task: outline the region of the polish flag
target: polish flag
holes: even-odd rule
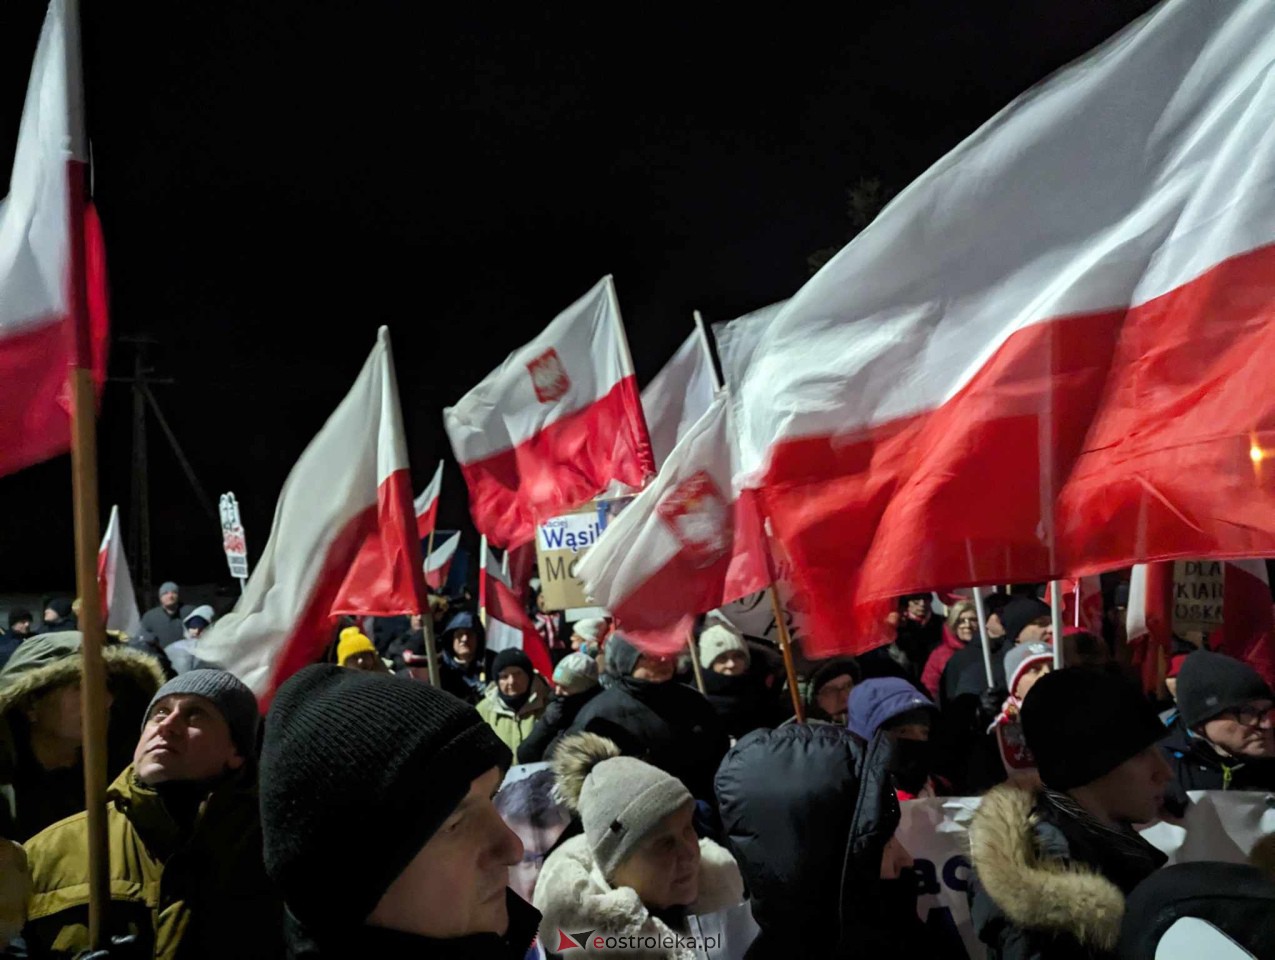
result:
[[[1267,359],[1275,353],[1275,143],[1275,4],[1167,0],[1088,56],[1017,99],[918,179],[783,306],[763,331],[735,392],[743,485],[756,487],[812,606],[815,655],[858,646],[842,629],[857,602],[946,585],[1046,581],[1159,559],[1275,555],[1275,477],[1263,462],[1275,447],[1275,384]]]
[[[435,549],[426,559],[424,563],[424,572],[426,584],[435,591],[441,590],[447,580],[451,564],[460,541],[460,531],[451,536]]]
[[[64,0],[51,0],[32,65],[7,195],[0,203],[0,384],[6,385],[0,396],[0,476],[70,450],[71,395],[68,374],[76,366],[91,367],[99,393],[105,376],[107,339],[105,256],[100,223],[85,190],[86,143],[82,126],[83,106],[79,75],[78,26],[68,21]]]
[[[414,507],[418,535],[421,540],[426,540],[435,529],[438,505],[440,497],[443,468],[443,463],[441,459],[433,477],[427,487],[414,502]]]
[[[113,506],[106,531],[99,548],[97,575],[105,628],[112,631],[120,631],[131,638],[139,636],[141,631],[140,614],[129,569],[124,553],[121,535],[118,506]]]
[[[1104,608],[1101,584],[1101,579],[1098,575],[1064,579],[1060,584],[1063,595],[1063,617],[1065,624],[1085,630],[1099,637],[1103,635]]]
[[[1134,565],[1131,572],[1129,595],[1126,618],[1126,635],[1133,652],[1133,665],[1139,670],[1145,691],[1154,692],[1167,669],[1172,643],[1172,620],[1174,585],[1174,562],[1159,562]]]
[[[521,649],[530,659],[535,669],[547,680],[552,679],[553,665],[548,649],[530,617],[512,590],[498,578],[489,576],[484,570],[482,577],[486,582],[486,627],[487,649],[497,652],[504,649],[513,648]]]
[[[423,566],[412,504],[410,475],[389,334],[385,327],[351,390],[301,456],[282,488],[269,540],[234,611],[216,623],[200,642],[206,658],[235,673],[257,693],[264,714],[277,687],[300,668],[318,660],[332,639],[333,622],[338,615],[389,616],[426,611]]]
[[[1245,661],[1261,674],[1268,683],[1275,684],[1275,620],[1266,564],[1261,558],[1228,561],[1224,568],[1223,626],[1216,647],[1218,651]]]
[[[684,648],[693,617],[765,588],[770,582],[763,527],[751,493],[736,497],[731,484],[735,458],[728,398],[720,394],[668,457],[657,478],[608,527],[576,567],[587,597],[613,613],[619,630],[653,652],[672,653]]]
[[[686,432],[706,413],[716,391],[715,376],[702,334],[697,330],[686,339],[673,356],[641,393],[641,400],[649,435],[655,466],[660,467]]]
[[[613,286],[609,275],[549,324],[539,336],[510,355],[501,366],[444,413],[445,426],[468,486],[474,525],[496,546],[507,547],[533,539],[536,523],[574,508],[606,489],[613,479],[637,488],[655,471],[639,396]]]

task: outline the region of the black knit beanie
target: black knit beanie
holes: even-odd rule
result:
[[[1194,728],[1228,710],[1244,705],[1253,700],[1274,700],[1271,689],[1258,673],[1248,664],[1226,655],[1201,649],[1188,655],[1180,668],[1177,678],[1176,698],[1180,715],[1187,728]]]
[[[491,674],[492,678],[498,678],[501,671],[508,667],[516,667],[523,670],[529,678],[534,674],[534,668],[530,659],[526,653],[516,648],[509,648],[499,652],[494,659]]]
[[[1027,744],[1035,758],[1042,783],[1060,792],[1090,783],[1167,736],[1169,732],[1139,689],[1117,673],[1101,669],[1075,667],[1053,672],[1039,679],[1031,688],[1021,707],[1021,724]]]
[[[313,930],[331,931],[361,925],[387,889],[469,791],[472,781],[494,767],[508,768],[512,754],[471,706],[434,687],[404,678],[319,664],[301,670],[279,688],[267,717],[260,772],[260,795],[266,869],[295,917]],[[352,822],[379,825],[372,831],[350,832]]]
[[[1041,601],[1032,597],[1019,596],[1012,599],[1001,611],[999,615],[1001,623],[1005,630],[1005,640],[1012,644],[1016,642],[1023,629],[1037,619],[1043,616],[1047,617],[1051,615],[1051,608]]]

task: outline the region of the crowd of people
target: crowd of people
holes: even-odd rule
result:
[[[284,682],[265,710],[244,683],[200,655],[200,638],[217,618],[211,605],[182,606],[179,585],[165,582],[137,637],[108,637],[108,834],[111,859],[108,957],[490,957],[557,956],[596,942],[622,956],[693,958],[702,919],[743,911],[748,937],[714,956],[966,957],[960,940],[918,918],[914,864],[897,835],[901,802],[930,797],[981,796],[970,830],[970,910],[975,933],[990,959],[1152,957],[1159,938],[1180,915],[1208,919],[1254,957],[1275,957],[1275,837],[1258,845],[1251,864],[1201,862],[1171,866],[1134,826],[1184,817],[1194,790],[1275,792],[1275,692],[1249,664],[1190,642],[1168,663],[1165,687],[1146,693],[1126,665],[1120,640],[1073,629],[1054,637],[1050,609],[1032,589],[986,597],[985,627],[967,599],[941,607],[930,594],[900,598],[892,641],[861,656],[804,661],[791,679],[775,646],[710,614],[682,655],[644,651],[606,618],[567,622],[528,603],[554,665],[544,676],[523,649],[489,650],[482,617],[467,597],[430,598],[439,685],[430,685],[425,624],[421,616],[338,623],[323,659]],[[14,608],[0,642],[0,936],[7,956],[76,958],[89,952],[89,872],[80,705],[80,642],[73,602],[50,598],[41,622]],[[536,853],[526,899],[509,890],[509,870],[529,867],[522,842],[492,803],[510,765],[543,763],[570,821],[550,850]]]

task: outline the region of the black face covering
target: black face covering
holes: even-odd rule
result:
[[[498,695],[501,701],[511,710],[516,713],[526,704],[530,697],[531,693],[530,684],[526,691],[520,695],[511,696],[499,691]]]
[[[929,741],[901,739],[894,743],[894,754],[890,769],[898,787],[907,793],[916,794],[923,789],[929,777],[933,759],[933,744]]]

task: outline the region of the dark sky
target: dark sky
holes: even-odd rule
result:
[[[693,307],[720,321],[792,294],[807,276],[806,255],[846,238],[846,188],[866,176],[900,189],[1015,96],[1152,6],[1150,0],[897,0],[741,16],[739,7],[701,8],[678,18],[643,10],[475,9],[396,2],[83,0],[89,129],[110,268],[113,336],[151,335],[155,373],[178,382],[154,388],[174,431],[211,496],[232,488],[241,501],[251,554],[264,547],[279,488],[296,458],[349,387],[383,323],[392,329],[415,481],[419,489],[448,450],[440,412],[606,272],[614,273],[640,381],[649,380],[689,331]],[[0,589],[69,588],[73,578],[69,457],[0,479]],[[154,578],[192,582],[227,577],[217,525],[206,518],[154,421],[149,425]],[[35,0],[0,1],[0,174],[6,179],[43,5]],[[111,384],[100,423],[103,523],[113,501],[128,515],[132,466],[130,389]],[[446,474],[440,523],[455,527],[468,517],[462,482],[453,465]],[[115,340],[111,374],[129,374],[133,347]]]

